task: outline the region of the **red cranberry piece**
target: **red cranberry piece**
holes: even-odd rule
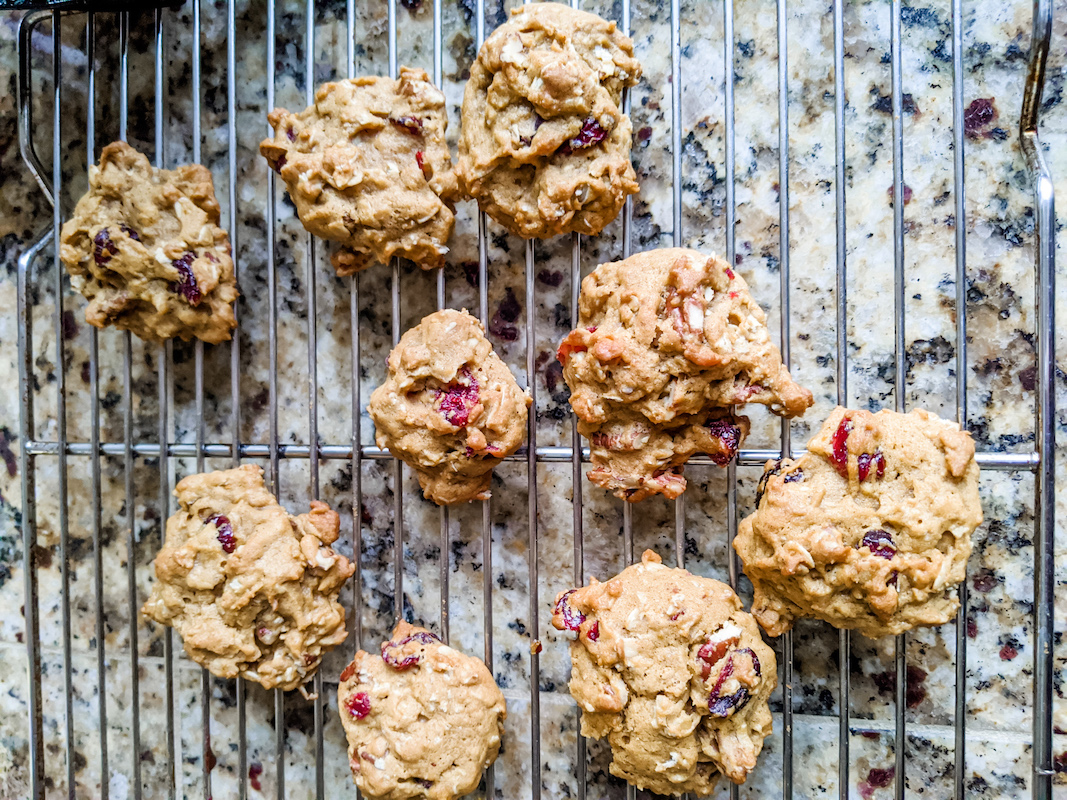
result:
[[[417,117],[409,115],[406,115],[395,118],[390,118],[390,122],[395,126],[415,136],[421,136],[423,132],[423,120]]]
[[[218,540],[221,544],[223,549],[226,553],[231,554],[235,551],[236,545],[236,540],[232,530],[232,526],[228,518],[222,515],[215,515],[208,519],[208,522],[215,525],[218,531],[217,536]]]
[[[751,658],[753,665],[754,672],[757,677],[761,676],[761,666],[757,656],[751,648],[739,648],[734,655],[746,654]]]
[[[287,162],[287,158],[285,154],[282,154],[275,162],[271,162],[270,165],[273,170],[278,173],[283,169]]]
[[[112,241],[106,227],[99,230],[94,238],[94,260],[98,266],[105,266],[118,251],[117,247]]]
[[[596,119],[590,117],[584,121],[578,134],[563,145],[559,150],[565,155],[569,155],[578,150],[584,150],[597,145],[607,137],[608,131],[602,127]]]
[[[449,384],[443,389],[436,390],[435,399],[439,400],[439,411],[450,424],[456,427],[463,428],[468,424],[470,412],[477,403],[479,398],[478,383],[465,366],[461,371],[461,380]]]
[[[440,639],[430,632],[420,632],[396,642],[385,642],[381,646],[383,660],[391,667],[398,671],[404,671],[418,664],[422,657],[420,652],[408,654],[402,653],[404,646],[414,641],[423,644],[428,644],[434,642],[440,642]]]
[[[702,679],[706,680],[709,676],[712,668],[717,663],[725,656],[731,645],[735,645],[738,639],[717,641],[703,644],[698,651],[698,659],[702,662],[701,669],[701,673]]]
[[[883,454],[878,450],[875,454],[861,454],[858,458],[858,477],[860,482],[865,481],[869,475],[872,464],[875,466],[876,473],[876,477],[880,479],[884,476],[885,468],[885,459]]]
[[[832,438],[832,451],[831,460],[840,475],[847,478],[848,472],[847,467],[848,455],[847,440],[852,430],[851,418],[845,417],[839,425]]]
[[[422,151],[416,151],[416,161],[418,166],[421,171],[425,170],[424,156]]]
[[[787,474],[784,478],[784,482],[788,483],[797,482],[803,481],[804,477],[803,470],[797,469],[792,472]]]
[[[964,132],[970,138],[979,138],[982,130],[995,121],[998,115],[994,102],[994,98],[977,98],[970,103],[964,113]]]
[[[732,280],[735,278],[735,274],[730,268],[726,268],[725,271],[726,276],[727,275],[728,279]]]
[[[890,534],[884,530],[876,529],[865,533],[860,545],[868,547],[872,555],[887,559],[892,559],[896,553],[896,549],[894,545]]]
[[[135,230],[123,223],[119,225],[121,231],[125,233],[129,238],[135,241],[141,241],[139,234]]]
[[[730,695],[716,697],[709,699],[709,713],[713,716],[724,718],[728,717],[731,713],[745,705],[749,698],[749,694],[748,690],[742,687],[736,692]]]
[[[250,765],[248,772],[250,787],[257,791],[261,791],[262,787],[259,779],[263,771],[263,766],[257,762]]]
[[[363,692],[352,694],[346,701],[345,706],[350,715],[356,719],[362,719],[369,714],[371,707],[370,699],[367,693]]]
[[[170,284],[170,289],[178,294],[194,307],[200,303],[202,296],[191,265],[195,259],[195,252],[185,252],[181,258],[172,261],[172,265],[179,273],[179,280]]]
[[[599,622],[595,620],[593,624],[589,629],[587,634],[587,638],[591,641],[598,641],[599,637]]]
[[[286,131],[287,137],[291,143],[296,140],[296,134],[292,126],[288,126]]]
[[[563,625],[566,630],[578,631],[581,625],[586,619],[585,615],[571,606],[567,599],[577,590],[572,588],[566,592],[560,597],[555,606],[554,613],[562,618]]]
[[[347,665],[341,674],[340,681],[343,682],[348,680],[354,675],[356,670],[355,663],[353,662]]]
[[[718,439],[724,451],[709,456],[718,466],[725,466],[733,459],[737,452],[741,437],[741,429],[724,420],[712,420],[706,425],[711,435]]]
[[[782,460],[778,459],[770,469],[766,470],[760,478],[757,485],[756,504],[758,506],[762,499],[765,493],[767,485],[771,477],[781,473]]]

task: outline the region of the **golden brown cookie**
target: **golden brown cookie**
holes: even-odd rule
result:
[[[537,3],[514,8],[510,19],[489,35],[472,66],[464,94],[457,172],[464,187],[486,213],[513,232],[526,238],[546,238],[565,232],[597,234],[619,214],[626,196],[639,190],[630,160],[632,127],[620,106],[623,88],[637,84],[642,68],[633,55],[633,42],[617,30],[615,23],[558,3]]]
[[[430,632],[401,620],[381,648],[382,657],[360,651],[342,673],[338,690],[338,709],[348,741],[350,765],[356,785],[370,800],[452,800],[476,789],[483,770],[497,759],[506,715],[505,700],[484,662],[445,645]]]
[[[114,325],[152,343],[176,337],[216,343],[228,340],[237,323],[232,306],[238,295],[227,233],[218,226],[220,215],[210,172],[202,165],[185,165],[171,171],[153,168],[146,157],[122,141],[104,146],[99,163],[89,169],[89,191],[82,197],[61,232],[61,258],[71,276],[72,286],[89,300],[85,321],[99,328]]]
[[[447,121],[444,96],[430,81],[424,70],[401,67],[399,79],[364,77],[324,84],[316,92],[315,104],[296,114],[278,107],[268,117],[276,136],[261,143],[260,151],[285,182],[303,226],[314,235],[344,245],[332,258],[339,275],[350,275],[377,262],[385,264],[394,256],[408,259],[427,269],[443,266],[454,221],[453,211],[459,190],[445,136]]]
[[[753,614],[767,632],[776,636],[789,629],[797,617],[816,617],[840,628],[856,629],[871,638],[904,632],[916,626],[937,625],[952,619],[959,605],[954,589],[965,577],[973,530],[983,521],[978,491],[979,471],[970,434],[919,408],[905,415],[886,410],[875,413],[837,407],[808,446],[808,453],[800,458],[768,462],[760,484],[756,511],[742,521],[734,545],[754,586]]]
[[[711,793],[720,772],[737,784],[744,782],[773,726],[767,701],[777,682],[775,653],[761,640],[759,628],[728,585],[663,566],[658,555],[648,549],[640,561],[603,584],[592,578],[587,587],[562,592],[557,598],[552,623],[557,629],[575,631],[578,637],[571,644],[572,672],[570,691],[582,710],[581,733],[591,738],[608,738],[612,751],[611,773],[642,789],[665,795],[693,792],[702,796]]]
[[[685,249],[663,249],[641,253],[623,261],[602,264],[581,282],[579,327],[566,336],[557,350],[581,434],[590,440],[593,467],[589,480],[634,503],[656,493],[676,498],[687,486],[681,468],[692,455],[703,451],[722,466],[731,460],[748,432],[748,420],[726,411],[733,404],[762,403],[786,418],[801,414],[812,404],[812,393],[794,383],[767,331],[764,312],[753,299],[744,280],[720,259]]]
[[[387,381],[372,394],[368,411],[375,423],[377,444],[415,469],[426,498],[441,505],[488,498],[493,468],[523,443],[530,397],[517,384],[508,367],[497,357],[478,320],[466,312],[448,309],[428,315],[417,326],[407,331],[389,356]]]
[[[268,688],[295,689],[312,679],[325,652],[346,639],[345,611],[337,599],[342,586],[355,570],[348,560],[330,547],[339,534],[339,516],[324,503],[312,500],[310,513],[291,517],[265,488],[261,467],[246,465],[238,468],[188,476],[178,483],[175,493],[181,508],[167,520],[166,543],[154,561],[156,581],[141,613],[157,622],[174,628],[182,638],[187,655],[215,675],[226,679],[240,676]]]

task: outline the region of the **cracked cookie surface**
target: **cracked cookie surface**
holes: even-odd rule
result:
[[[415,469],[426,497],[439,505],[488,498],[493,468],[523,443],[530,396],[519,387],[507,366],[497,357],[478,320],[466,312],[448,309],[432,313],[406,332],[389,356],[387,381],[374,391],[368,408],[376,428],[376,443]]]
[[[753,299],[744,280],[722,260],[688,249],[665,249],[643,252],[623,261],[601,264],[582,281],[578,327],[564,338],[557,353],[578,419],[579,432],[590,441],[593,467],[588,478],[626,500],[638,501],[657,493],[676,498],[687,486],[681,468],[695,453],[705,452],[720,466],[730,462],[749,430],[748,419],[728,412],[729,405],[749,403],[767,404],[775,414],[790,417],[802,414],[812,403],[811,393],[793,381],[767,331],[764,312]]]
[[[167,522],[165,545],[154,560],[156,580],[141,613],[178,631],[188,656],[218,677],[231,678],[239,676],[268,688],[295,689],[312,679],[325,652],[346,639],[344,607],[337,600],[341,587],[355,570],[347,559],[330,548],[339,533],[339,516],[324,503],[312,500],[310,512],[292,517],[265,488],[261,467],[246,465],[238,468],[188,476],[178,483],[175,492],[180,508]]]
[[[642,789],[666,795],[685,793],[710,794],[720,774],[742,784],[753,767],[773,724],[767,701],[777,682],[775,653],[762,641],[758,627],[728,585],[664,566],[655,552],[645,551],[641,561],[603,584],[592,578],[588,586],[563,592],[558,595],[552,621],[557,629],[577,632],[571,645],[572,671],[570,690],[582,711],[581,731],[584,736],[608,739],[612,750],[611,773]]]
[[[630,160],[632,127],[620,106],[623,88],[637,84],[642,68],[633,55],[633,42],[618,31],[614,22],[556,3],[537,3],[514,9],[511,18],[489,35],[472,66],[464,94],[457,172],[466,190],[493,219],[524,238],[546,238],[566,232],[597,234],[618,215],[626,196],[639,190]]]
[[[302,224],[312,234],[343,245],[331,258],[339,275],[350,275],[376,262],[386,264],[394,256],[411,260],[426,270],[443,266],[454,224],[454,203],[458,196],[458,186],[445,136],[447,120],[444,96],[430,81],[426,71],[401,66],[398,79],[364,77],[324,84],[316,90],[315,104],[296,114],[279,107],[267,117],[276,134],[260,143],[260,151],[285,182]]]
[[[965,577],[973,530],[983,521],[978,488],[979,470],[971,437],[954,424],[918,408],[905,415],[886,410],[875,413],[837,407],[808,446],[808,453],[800,458],[768,462],[760,483],[756,511],[741,522],[734,546],[754,587],[753,614],[767,632],[775,636],[789,629],[797,617],[813,617],[875,637],[898,634],[917,626],[940,625],[954,617],[959,603],[954,589]]]
[[[98,328],[112,326],[129,331],[151,343],[176,337],[186,340],[197,338],[212,344],[228,340],[236,324],[233,303],[238,296],[228,235],[219,225],[220,213],[210,172],[202,165],[185,165],[172,170],[155,169],[144,155],[122,141],[104,146],[99,163],[89,169],[89,190],[78,202],[71,218],[62,227],[60,253],[74,287],[89,301],[85,321]]]
[[[401,621],[381,648],[382,657],[360,650],[342,673],[338,689],[338,710],[348,741],[349,760],[355,782],[364,795],[375,800],[452,800],[476,789],[483,770],[495,761],[500,745],[506,713],[505,700],[484,662],[447,646],[427,630]]]

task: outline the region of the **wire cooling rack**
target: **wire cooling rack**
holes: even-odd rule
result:
[[[76,730],[83,684],[92,683],[101,698],[117,692],[129,717],[128,738],[119,752],[109,751],[107,735],[100,737],[97,795],[143,797],[212,796],[216,757],[210,734],[222,683],[200,671],[197,709],[183,703],[178,655],[169,629],[161,633],[160,669],[146,682],[138,616],[147,562],[132,557],[140,546],[137,512],[155,502],[150,546],[158,546],[177,469],[261,460],[276,491],[287,462],[306,463],[312,498],[320,495],[320,470],[334,461],[349,467],[352,539],[369,534],[366,507],[373,494],[395,522],[389,574],[371,574],[362,558],[353,579],[350,654],[364,639],[366,585],[390,586],[393,616],[411,613],[405,605],[405,539],[432,535],[405,522],[404,466],[370,443],[361,420],[367,327],[360,301],[361,275],[349,280],[351,428],[347,442],[332,426],[320,437],[322,385],[317,369],[321,323],[317,242],[309,235],[280,235],[282,193],[269,169],[251,177],[264,184],[266,287],[242,282],[245,297],[266,291],[268,374],[266,400],[243,394],[242,337],[229,346],[229,404],[206,400],[205,375],[225,374],[225,347],[213,361],[202,346],[141,348],[126,332],[106,341],[120,344],[117,391],[101,395],[102,336],[89,328],[88,401],[73,437],[67,403],[80,391],[67,385],[67,369],[41,373],[42,334],[34,334],[34,297],[51,290],[58,299],[51,320],[55,364],[64,365],[71,296],[53,243],[76,191],[64,182],[63,156],[76,140],[62,125],[71,81],[85,81],[87,164],[100,149],[97,112],[96,95],[117,85],[118,138],[126,139],[132,119],[154,137],[154,164],[167,167],[168,103],[176,103],[166,36],[176,11],[134,14],[93,13],[35,12],[23,17],[20,32],[19,130],[23,157],[55,211],[52,223],[18,259],[18,302],[26,655],[29,674],[29,794],[42,798],[62,786],[74,797],[83,765]],[[982,469],[1034,473],[1034,544],[1032,797],[1051,797],[1053,494],[1053,195],[1036,130],[1053,17],[1050,0],[1034,0],[1032,50],[1019,131],[1036,202],[1036,401],[1033,451],[978,453]],[[482,644],[485,661],[499,666],[500,621],[494,619],[494,518],[492,508],[526,504],[525,578],[528,588],[525,670],[530,732],[520,758],[527,767],[498,780],[491,767],[480,792],[504,798],[560,795],[545,788],[545,760],[564,740],[543,735],[538,620],[545,617],[539,582],[538,464],[569,464],[571,485],[581,482],[584,451],[573,418],[563,441],[539,446],[537,414],[530,414],[529,445],[504,466],[525,477],[525,497],[496,496],[481,505]],[[215,170],[228,176],[223,202],[239,280],[243,282],[238,206],[256,201],[240,194],[237,95],[247,64],[237,55],[242,35],[234,2],[192,3],[188,69],[192,161],[200,162],[205,141],[217,147]],[[275,796],[287,797],[286,771],[295,761],[317,797],[349,795],[353,788],[332,782],[326,763],[324,703],[312,703],[305,751],[296,752],[285,718],[305,702],[297,695],[272,694],[275,761],[265,767],[249,757],[250,717],[272,709],[241,682],[228,682],[239,738],[229,754],[239,797],[258,796],[264,768]],[[372,29],[357,35],[356,2],[303,5],[303,15],[265,3],[265,109],[273,108],[281,69],[302,71],[305,103],[325,76],[317,72],[315,36],[320,27],[343,54],[347,69],[324,78],[352,76]],[[833,0],[835,279],[836,400],[848,404],[847,212],[844,0]],[[777,1],[777,62],[780,325],[782,357],[790,362],[790,155],[786,0]],[[737,55],[734,0],[721,3],[724,111],[725,243],[727,260],[736,261],[735,69]],[[683,246],[683,5],[671,0],[669,14],[672,238]],[[71,515],[84,519],[83,492],[91,498],[87,526],[92,550],[94,661],[84,666],[72,646],[71,552],[78,546]],[[965,220],[962,0],[952,0],[951,106],[955,219]],[[892,196],[905,197],[901,0],[890,0]],[[906,394],[904,203],[893,204],[895,404],[903,411]],[[955,632],[954,795],[966,797],[967,583]],[[966,224],[955,225],[956,419],[967,427]],[[778,640],[781,680],[781,794],[794,796],[794,644],[792,631]],[[903,635],[895,641],[894,768],[884,784],[903,799],[911,768],[906,743],[907,654]],[[126,565],[107,562],[103,465],[121,465]],[[225,28],[225,97],[211,96],[210,125],[203,127],[202,59],[223,56],[202,52],[205,25]],[[445,507],[439,513],[439,631],[447,641],[459,596],[450,588],[454,522]],[[113,567],[126,572],[128,632],[120,652],[107,652],[104,574]],[[490,249],[497,234],[481,213],[470,224],[477,230],[477,257],[468,269],[480,319],[490,327]],[[745,449],[726,472],[726,524],[732,541],[738,518],[738,470],[793,451],[789,423],[782,421],[779,449]],[[40,586],[39,502],[57,503],[60,582]],[[60,607],[61,692],[42,692],[49,670],[42,666],[41,607]],[[300,327],[307,340],[306,386],[293,387],[282,373],[279,346]],[[280,282],[278,265],[294,247],[305,252],[302,305],[295,308]],[[584,583],[586,532],[582,492],[573,492],[573,580]],[[279,417],[295,392],[306,393],[306,439],[281,435]],[[470,40],[476,48],[502,17],[502,8],[467,3]],[[838,794],[849,797],[851,717],[838,712]],[[575,737],[573,794],[598,796],[584,739]],[[591,259],[586,241],[572,236],[570,323],[576,323],[579,278]],[[838,633],[838,709],[850,705],[850,634]],[[438,86],[444,78],[443,8],[432,2],[432,74]],[[389,331],[393,345],[401,334],[402,264],[391,264]],[[537,306],[538,243],[524,243],[525,308]],[[398,69],[398,7],[390,0],[386,26],[388,75]],[[674,558],[683,564],[687,549],[684,495],[675,508]],[[535,313],[525,319],[526,376],[537,374]],[[621,256],[634,248],[634,203],[629,197],[621,218]],[[633,508],[621,506],[623,559],[634,560]],[[43,434],[38,429],[36,387],[55,383]],[[162,740],[163,765],[148,771],[143,743],[147,733]],[[104,687],[112,661],[129,662],[129,685]],[[132,53],[153,60],[153,83],[129,70]],[[242,411],[254,405],[267,416],[266,430],[243,427]],[[630,0],[612,6],[622,31],[634,34]],[[97,52],[102,26],[117,25],[117,51]],[[50,79],[33,44],[51,29]],[[182,731],[183,716],[199,714],[201,738],[191,743]],[[42,497],[38,470],[56,470],[55,496]],[[140,714],[150,695],[159,695],[163,713],[145,723]],[[69,466],[87,459],[89,482],[68,483]],[[334,692],[325,664],[311,687],[321,696]],[[101,431],[102,405],[119,413],[122,426]],[[109,702],[96,702],[94,725],[107,732]],[[365,464],[393,462],[365,487]],[[436,305],[447,304],[445,271],[437,271]],[[131,108],[131,79],[150,100]],[[70,34],[84,32],[81,53],[71,58]],[[34,149],[51,140],[51,170]],[[176,373],[192,372],[192,387],[176,387]],[[732,556],[727,571],[734,587],[740,578]],[[302,65],[288,44],[304,41]],[[199,782],[188,779],[188,764],[200,766]],[[51,123],[33,115],[51,106]],[[229,434],[209,440],[207,428]]]

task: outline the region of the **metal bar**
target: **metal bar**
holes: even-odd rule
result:
[[[845,122],[844,27],[844,0],[834,0],[833,10],[834,28],[835,157],[836,289],[836,377],[837,405],[848,407],[848,345],[846,195],[847,184]],[[848,800],[850,780],[850,734],[851,632],[842,628],[838,634],[839,719],[838,738],[838,793],[840,800]]]
[[[361,559],[362,501],[361,414],[359,303],[359,272],[350,278],[350,322],[351,336],[352,450],[350,455],[352,462],[352,525],[353,537],[352,546],[354,573],[352,578],[353,592],[353,628],[354,652],[362,647],[362,582]],[[355,74],[355,0],[347,0],[346,13],[346,77],[351,80]]]
[[[132,334],[127,330],[123,336],[123,419],[123,466],[125,483],[127,571],[127,603],[131,612],[129,618],[129,642],[131,666],[131,743],[130,756],[132,764],[134,797],[141,798],[140,703],[138,649],[138,615],[132,611],[137,608],[136,558],[136,508],[134,484],[132,368]],[[129,13],[123,11],[119,16],[119,138],[126,142],[128,133],[129,81]],[[102,614],[97,616],[98,642],[103,643],[104,623]],[[99,513],[100,497],[94,494],[94,513]],[[99,436],[95,423],[93,435]],[[101,701],[107,695],[101,690]]]
[[[1037,320],[1035,325],[1038,375],[1035,408],[1035,437],[1041,462],[1035,482],[1034,577],[1033,758],[1032,792],[1034,797],[1043,800],[1052,796],[1052,708],[1054,608],[1055,468],[1055,234],[1056,228],[1054,186],[1038,137],[1040,111],[1053,19],[1053,8],[1050,0],[1034,0],[1030,58],[1020,121],[1021,144],[1034,187],[1037,216],[1035,251],[1036,271]]]
[[[235,281],[240,285],[237,210],[237,144],[236,121],[237,108],[236,89],[236,60],[235,47],[236,41],[235,6],[234,0],[227,0],[226,8],[227,30],[226,46],[227,68],[227,133],[228,155],[228,199],[229,203],[228,228]],[[240,467],[240,330],[238,326],[234,331],[230,346],[231,409],[232,467]],[[246,694],[244,681],[235,679],[235,692],[238,721],[238,767],[237,771],[239,799],[246,800],[248,795],[247,720]],[[234,303],[234,313],[239,326],[239,303]]]
[[[896,411],[903,413],[906,408],[906,371],[904,239],[903,216],[904,207],[903,150],[901,35],[902,0],[892,0],[890,27],[891,31],[892,123],[894,241],[895,373],[894,390]],[[895,637],[894,647],[896,676],[895,687],[895,760],[894,793],[897,800],[903,800],[906,787],[905,767],[906,759],[906,728],[905,724],[906,696],[907,641],[905,633]]]
[[[19,455],[23,506],[22,511],[22,553],[24,577],[24,604],[25,638],[28,673],[28,699],[29,782],[33,800],[43,800],[45,793],[43,706],[41,687],[41,663],[36,546],[37,538],[36,469],[34,456],[24,447],[20,447]],[[34,433],[33,354],[32,313],[29,301],[29,272],[37,256],[54,238],[54,227],[46,227],[20,256],[18,262],[17,306],[19,322],[18,335],[20,389],[20,441],[28,442]]]
[[[966,261],[966,220],[964,155],[965,151],[964,123],[963,42],[962,0],[952,0],[954,197],[955,201],[956,319],[956,418],[961,430],[967,430],[967,408]],[[954,749],[954,797],[959,800],[965,798],[967,675],[967,633],[968,583],[966,579],[958,585],[959,607],[956,618]]]
[[[278,424],[278,336],[276,244],[277,200],[275,173],[268,167],[268,231],[267,242],[269,325],[268,341],[270,381],[268,389],[269,395],[269,448],[271,488],[276,495],[280,494],[279,441]],[[276,772],[276,799],[282,800],[285,796],[286,733],[284,715],[284,692],[278,688],[273,691],[274,701],[275,750]],[[267,108],[273,108],[275,104],[275,67],[276,9],[274,0],[268,0],[267,19]],[[269,134],[273,133],[268,124]]]
[[[779,188],[780,346],[783,363],[790,367],[790,315],[789,270],[790,243],[789,232],[789,159],[787,14],[787,0],[778,0],[777,7],[778,79]],[[783,713],[782,797],[789,798],[793,797],[793,723],[792,690],[794,661],[793,634],[791,629],[782,636],[783,664],[782,695]],[[789,457],[791,452],[789,419],[782,417],[781,422],[781,458]]]
[[[57,12],[40,11],[28,14],[21,21],[19,31],[19,132],[20,152],[27,167],[42,190],[49,204],[55,206],[51,182],[47,176],[47,172],[34,147],[33,140],[32,61],[32,34],[41,22],[53,18],[53,14]]]
[[[537,428],[537,402],[535,357],[536,315],[534,274],[535,270],[535,242],[527,239],[525,280],[526,288],[526,359],[528,389],[533,400],[528,418],[527,474],[528,478],[528,514],[529,622],[531,643],[539,640],[538,563],[537,515],[537,467],[536,450]],[[540,716],[539,675],[539,653],[531,647],[530,660],[531,729],[531,788],[533,800],[539,800],[541,793]]]
[[[673,243],[675,247],[682,247],[682,180],[681,85],[680,0],[671,0],[671,54],[672,76],[671,86],[672,104],[672,137]],[[684,567],[685,557],[685,499],[683,494],[675,498],[675,553],[677,567]]]
[[[1041,461],[1036,453],[1009,453],[985,451],[976,453],[976,460],[982,470],[1003,471],[1037,471]],[[747,467],[762,467],[766,462],[780,457],[780,449],[741,449],[737,457],[737,465]],[[558,463],[571,461],[572,448],[568,446],[542,446],[536,448],[537,463]],[[318,448],[320,458],[350,460],[354,454],[352,444],[321,444]],[[281,459],[301,459],[309,457],[310,447],[305,444],[277,445],[276,452]],[[239,452],[242,458],[265,459],[271,455],[272,445],[245,443],[240,445]],[[27,451],[34,455],[57,455],[60,449],[57,442],[36,440],[27,443]],[[195,444],[171,442],[165,447],[166,455],[173,458],[192,457],[196,451]],[[212,458],[227,458],[232,452],[232,445],[228,443],[207,443],[201,447],[206,456]],[[389,451],[373,445],[364,445],[359,449],[362,459],[389,460],[393,458]],[[160,449],[158,442],[134,442],[134,453],[141,457],[158,457]],[[67,443],[67,455],[85,456],[91,455],[91,444],[83,442]],[[122,443],[102,443],[99,448],[103,455],[123,455]],[[696,466],[711,466],[715,463],[707,456],[695,456],[686,463]],[[526,462],[527,456],[523,453],[505,458],[508,462]],[[582,448],[582,463],[590,462],[589,448]],[[798,458],[807,453],[805,449],[793,450],[793,457]]]
[[[495,676],[493,650],[493,576],[491,499],[482,501],[483,618],[484,661],[491,674]],[[477,215],[479,290],[479,318],[483,327],[487,330],[489,321],[488,306],[488,257],[487,216],[479,207]],[[485,0],[478,0],[475,12],[475,36],[479,51],[485,39]],[[495,798],[495,765],[489,765],[484,776],[487,798]]]

